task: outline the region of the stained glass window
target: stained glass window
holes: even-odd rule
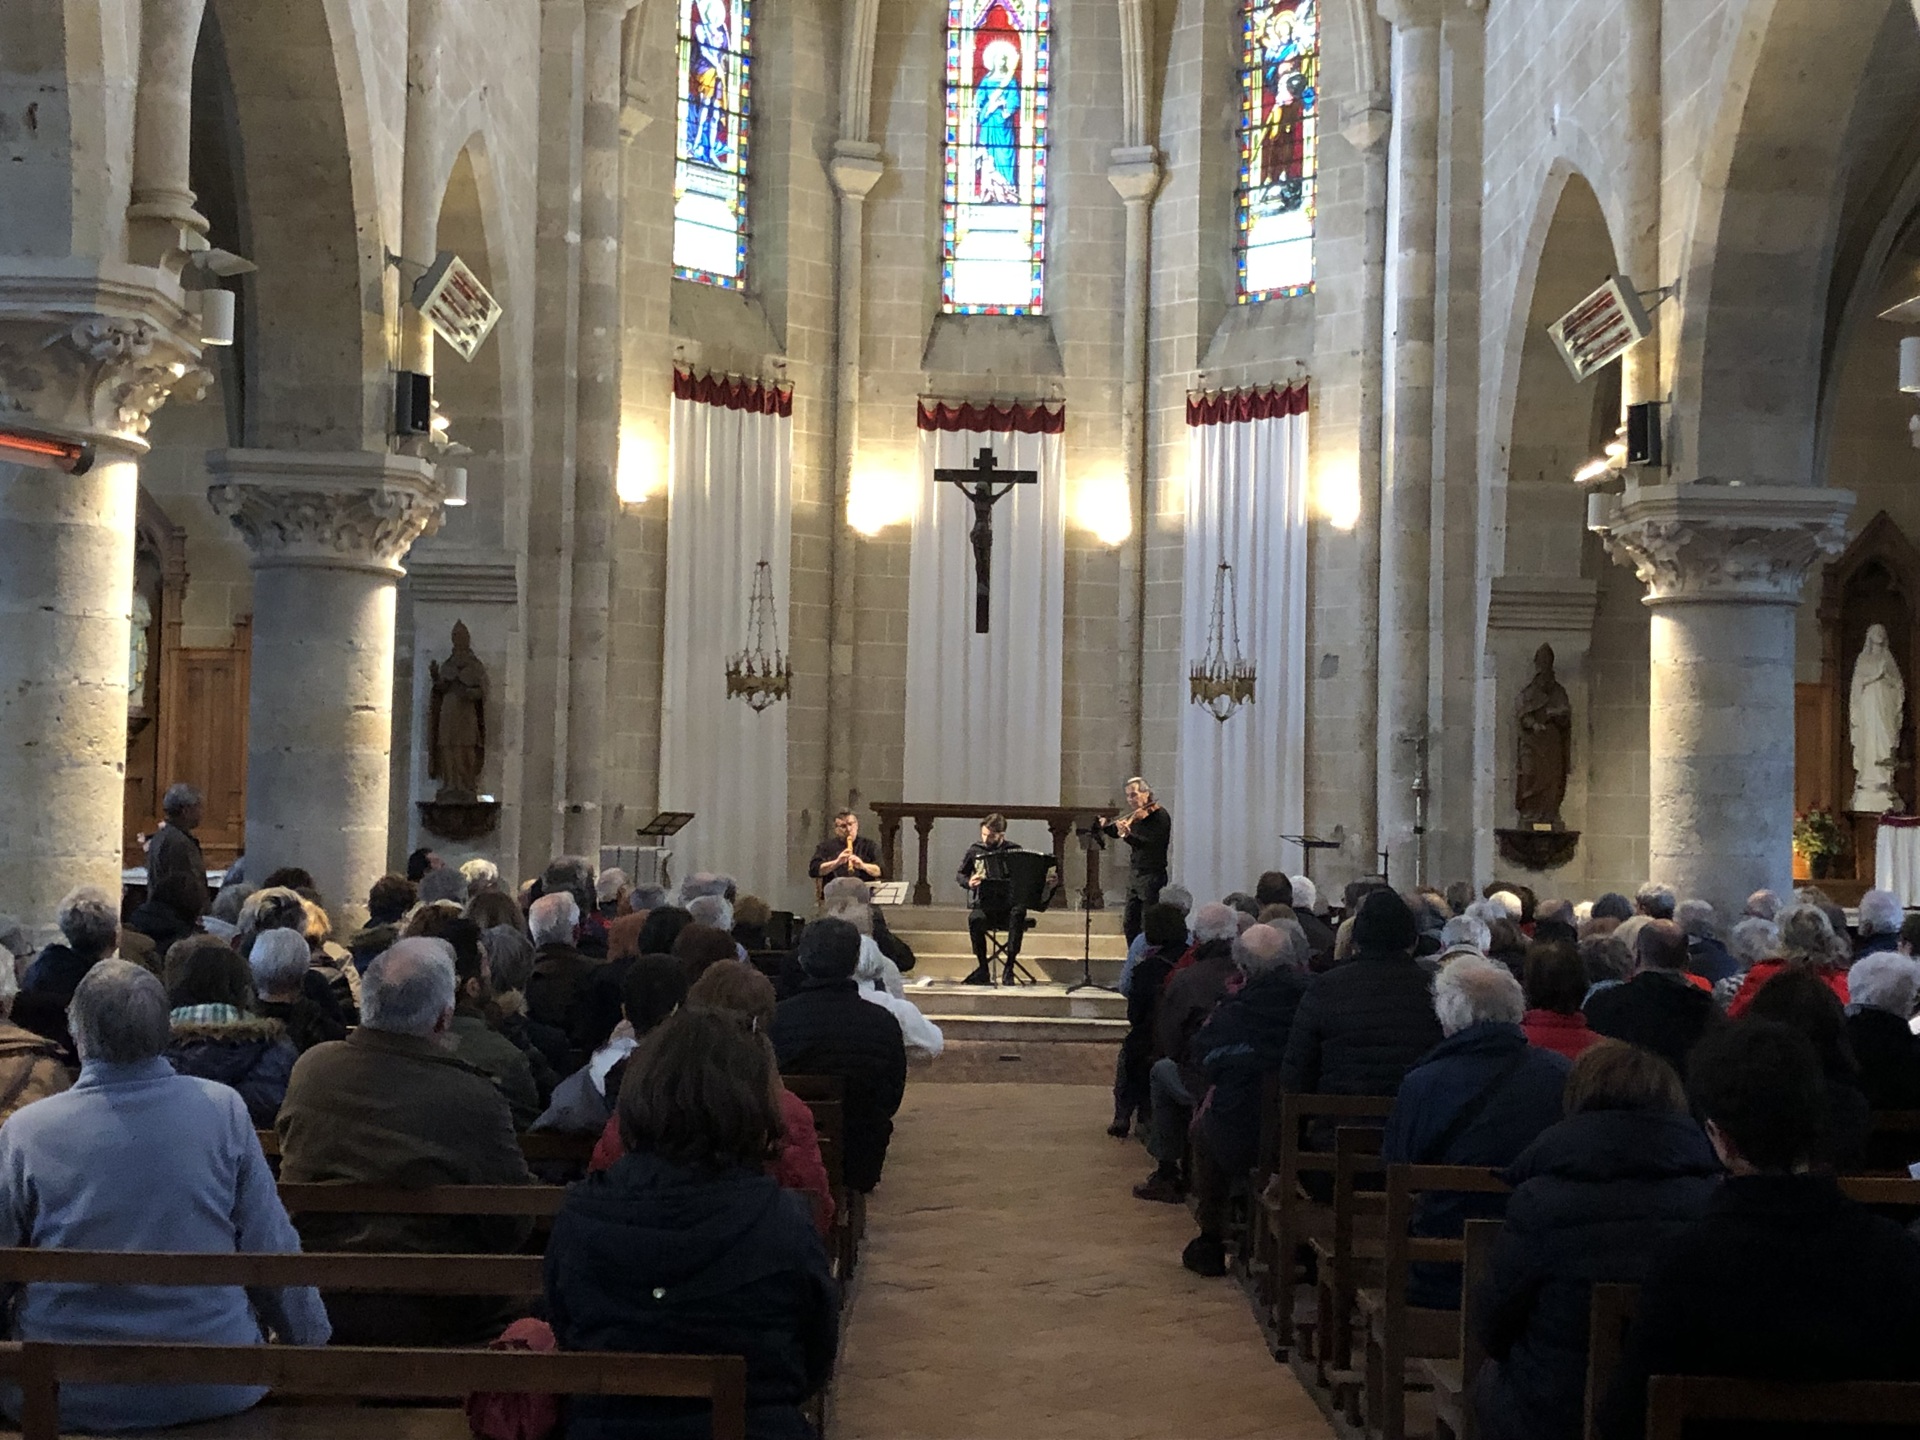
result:
[[[677,118],[673,256],[675,276],[735,289],[743,288],[746,264],[746,195],[750,115],[750,0],[679,0],[678,72],[680,87]]]
[[[943,305],[948,314],[1036,314],[1042,312],[1045,239],[1046,147],[1049,74],[1049,0],[949,0],[943,256]]]
[[[1319,55],[1317,16],[1319,0],[1242,0],[1241,161],[1238,190],[1238,292],[1242,303],[1311,291],[1314,277],[1313,241],[1317,180],[1317,74]]]

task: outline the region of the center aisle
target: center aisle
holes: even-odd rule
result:
[[[884,1182],[873,1198],[853,1309],[840,1358],[829,1440],[1229,1440],[1321,1440],[1332,1433],[1288,1369],[1269,1357],[1243,1294],[1233,1282],[1194,1277],[1179,1264],[1180,1249],[1194,1232],[1186,1209],[1137,1201],[1129,1190],[1152,1167],[1140,1145],[1104,1135],[1112,1104],[1106,1089],[1085,1084],[910,1084],[889,1154]]]

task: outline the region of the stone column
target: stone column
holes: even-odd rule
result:
[[[1150,317],[1151,207],[1163,179],[1158,154],[1150,145],[1114,149],[1107,177],[1125,204],[1124,305],[1122,332],[1122,447],[1131,524],[1130,534],[1120,549],[1120,649],[1117,682],[1120,717],[1117,774],[1134,775],[1142,770],[1143,672],[1146,524],[1145,494],[1148,472],[1146,408],[1149,378],[1148,329]]]
[[[387,870],[396,591],[401,559],[416,539],[439,525],[441,489],[427,460],[383,453],[228,450],[210,454],[210,504],[231,521],[251,551],[255,590],[249,708],[246,849],[250,873],[263,874],[287,864],[310,870],[337,923],[362,917],[368,885]]]
[[[620,418],[619,372],[621,311],[619,287],[621,36],[628,0],[589,0],[585,10],[582,122],[582,171],[577,436],[570,640],[568,727],[563,832],[567,852],[586,857],[598,868],[604,789],[612,536]]]
[[[1424,824],[1429,734],[1429,600],[1433,479],[1434,331],[1440,72],[1439,6],[1436,0],[1397,0],[1383,9],[1393,24],[1391,170],[1388,218],[1392,265],[1384,388],[1378,750],[1378,839],[1394,882],[1404,887],[1424,880],[1424,853],[1416,828]]]
[[[830,559],[831,603],[828,616],[827,808],[828,814],[852,803],[852,763],[857,702],[854,681],[857,547],[848,514],[857,439],[863,317],[863,223],[865,198],[884,174],[885,166],[879,147],[866,141],[838,140],[829,169],[839,199],[835,400],[835,438]]]
[[[1818,488],[1684,485],[1629,489],[1601,532],[1615,559],[1634,565],[1652,612],[1649,712],[1649,877],[1673,886],[1681,896],[1707,899],[1724,915],[1735,914],[1754,889],[1789,890],[1794,786],[1794,611],[1810,570],[1845,547],[1845,521],[1854,501],[1851,493]]]
[[[178,389],[198,397],[212,377],[198,367],[190,319],[174,295],[96,281],[0,277],[0,423],[91,443],[95,461],[82,475],[0,462],[0,791],[8,800],[8,823],[0,827],[0,906],[41,935],[49,933],[59,899],[84,883],[118,896],[122,863],[130,629],[138,463],[151,413]]]
[[[442,0],[412,0],[408,8],[407,82],[402,188],[402,266],[400,323],[402,367],[414,373],[432,375],[434,358],[434,333],[426,317],[406,302],[420,266],[430,265],[436,259],[438,222],[444,179],[437,120],[446,105],[441,86],[441,55],[445,27]]]
[[[141,7],[141,61],[136,102],[128,236],[129,258],[136,264],[154,266],[170,264],[176,274],[187,248],[206,235],[208,223],[195,209],[195,196],[189,187],[191,71],[206,0],[143,0]]]

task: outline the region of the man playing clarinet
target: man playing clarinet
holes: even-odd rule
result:
[[[833,819],[834,838],[824,841],[816,848],[808,867],[808,875],[823,882],[845,876],[871,881],[879,879],[882,871],[878,846],[874,840],[859,836],[859,819],[852,810],[844,810]]]
[[[1140,930],[1145,909],[1156,902],[1169,877],[1168,854],[1171,835],[1171,815],[1153,800],[1152,790],[1140,776],[1126,781],[1125,798],[1132,809],[1130,814],[1117,818],[1102,817],[1099,823],[1102,834],[1125,841],[1130,849],[1129,882],[1124,927],[1129,945]]]

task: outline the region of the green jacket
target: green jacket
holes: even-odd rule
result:
[[[509,1040],[490,1028],[480,1015],[455,1013],[452,1023],[453,1055],[488,1076],[508,1101],[516,1131],[528,1128],[543,1110],[527,1057]]]

